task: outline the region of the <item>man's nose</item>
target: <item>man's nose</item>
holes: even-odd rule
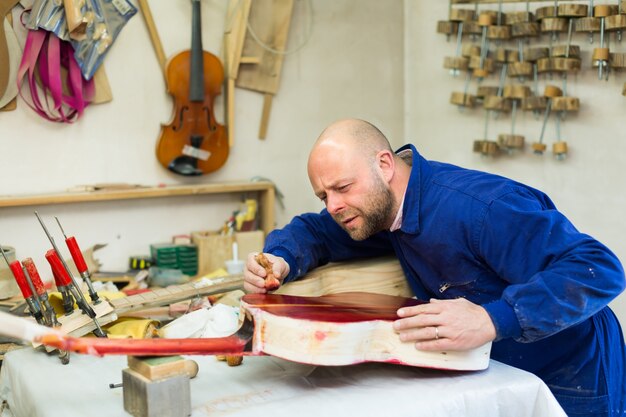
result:
[[[341,197],[336,194],[328,194],[327,197],[326,205],[327,209],[330,214],[338,214],[345,206],[341,198]]]

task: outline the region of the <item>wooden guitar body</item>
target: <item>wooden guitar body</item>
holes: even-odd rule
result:
[[[368,362],[383,362],[422,367],[457,370],[476,370],[488,368],[491,343],[468,351],[418,351],[412,342],[401,342],[391,325],[398,318],[396,312],[398,308],[422,303],[414,299],[386,295],[354,292],[334,294],[318,297],[304,297],[274,294],[248,294],[243,297],[241,303],[242,326],[235,334],[222,338],[188,339],[120,339],[59,337],[58,333],[51,333],[38,337],[40,342],[60,349],[97,355],[118,354],[141,356],[194,355],[272,355],[296,362],[309,364],[337,366]]]

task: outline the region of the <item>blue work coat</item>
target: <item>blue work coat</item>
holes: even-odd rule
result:
[[[425,300],[463,297],[486,308],[495,326],[497,337],[492,346],[491,358],[536,374],[545,381],[567,413],[573,416],[611,416],[626,415],[625,346],[619,323],[607,304],[623,291],[625,284],[624,271],[618,259],[608,248],[588,235],[579,232],[543,192],[499,176],[423,159],[412,145],[406,145],[397,151],[411,150],[412,154],[412,169],[404,200],[402,227],[395,232],[383,231],[363,241],[353,241],[325,210],[295,217],[287,226],[268,235],[264,251],[284,258],[291,267],[286,282],[299,278],[313,268],[331,262],[396,253],[416,298]]]

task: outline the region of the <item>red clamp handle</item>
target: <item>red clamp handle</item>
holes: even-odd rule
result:
[[[76,266],[79,273],[82,274],[88,271],[88,268],[81,251],[76,241],[75,237],[70,237],[65,240],[73,260],[74,260]]]
[[[21,263],[17,260],[10,263],[9,266],[14,276],[18,286],[24,297],[26,299],[33,295],[29,285],[23,272]]]
[[[51,267],[57,287],[63,286],[67,286],[71,284],[71,279],[67,272],[63,266],[59,257],[54,249],[51,249],[46,252],[45,256],[49,263]]]
[[[32,258],[27,258],[22,261],[23,266],[25,267],[27,272],[30,277],[34,287],[38,295],[42,295],[46,293],[45,287],[43,283],[35,265]]]

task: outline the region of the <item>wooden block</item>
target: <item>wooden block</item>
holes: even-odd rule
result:
[[[264,233],[261,229],[256,231],[242,232],[235,233],[235,240],[238,244],[239,258],[245,260],[248,254],[252,252],[261,252],[263,248],[264,244]]]
[[[198,370],[198,366],[195,361],[186,359],[180,356],[146,357],[128,356],[128,365],[130,369],[140,374],[151,381],[167,378],[180,375],[186,375],[190,378],[194,378],[197,374]]]
[[[234,236],[230,235],[221,235],[215,232],[202,231],[198,232],[192,232],[192,242],[197,245],[198,251],[198,275],[201,276],[212,272],[219,268],[224,268],[224,261],[232,258],[232,244],[234,241]]]
[[[262,250],[264,241],[264,233],[261,229],[257,231],[243,232],[237,232],[232,235],[223,236],[215,232],[203,231],[192,233],[192,242],[197,245],[198,251],[198,276],[206,275],[220,268],[224,268],[226,260],[232,259],[232,244],[237,241],[239,248],[239,258],[244,260],[249,252],[259,252]]]
[[[83,313],[80,309],[76,308],[72,314],[58,317],[58,320],[61,324],[61,330],[66,333],[73,336],[82,336],[96,329],[96,327],[93,321],[88,315]],[[116,320],[118,316],[113,312],[113,308],[110,303],[105,301],[91,306],[95,312],[98,322],[101,326]]]
[[[160,417],[164,416],[173,417],[186,417],[191,415],[191,400],[189,379],[186,375],[181,375],[155,381],[151,381],[140,374],[130,369],[122,369],[123,389],[123,398],[124,410],[135,417]]]

